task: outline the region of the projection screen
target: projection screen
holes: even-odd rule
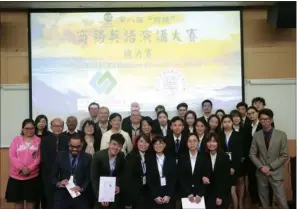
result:
[[[143,114],[155,117],[154,108],[160,104],[165,106],[171,117],[176,115],[176,107],[179,102],[187,102],[190,109],[201,115],[201,102],[205,99],[211,99],[215,109],[221,108],[228,112],[235,108],[236,103],[242,100],[242,69],[241,30],[240,11],[185,11],[157,12],[116,12],[30,13],[31,101],[31,107],[33,119],[40,114],[48,115],[49,120],[57,116],[65,118],[71,114],[81,119],[88,115],[88,104],[95,101],[102,106],[107,106],[111,112],[118,112],[125,116],[129,114],[131,102],[139,102]]]

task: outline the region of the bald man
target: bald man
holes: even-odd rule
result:
[[[66,124],[68,129],[64,132],[62,133],[68,136],[68,139],[72,138],[71,137],[76,135],[77,134],[81,134],[81,131],[77,130],[78,121],[76,117],[74,116],[69,116],[66,121]]]
[[[122,127],[123,131],[124,129],[126,130],[130,130],[131,126],[132,128],[133,113],[132,115],[133,111],[135,114],[136,112],[140,113],[140,107],[138,103],[134,102],[132,104],[131,102],[130,111],[131,112],[130,116],[126,117],[122,120]],[[140,119],[141,121],[142,117],[140,114]],[[151,119],[150,116],[149,118]]]
[[[61,151],[67,151],[68,149],[68,137],[64,134],[62,133],[64,126],[64,122],[62,119],[58,118],[54,118],[50,123],[52,132],[51,134],[42,138],[41,145],[41,172],[42,180],[44,188],[45,198],[46,209],[53,209],[53,198],[55,190],[55,185],[52,184],[52,177],[51,179],[52,169],[53,165],[56,159],[57,153]]]

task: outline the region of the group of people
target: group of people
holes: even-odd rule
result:
[[[184,103],[177,105],[178,116],[169,119],[164,106],[158,105],[155,110],[157,116],[155,120],[142,115],[138,103],[131,103],[131,115],[123,119],[121,115],[117,113],[110,114],[108,107],[101,107],[96,103],[91,103],[88,108],[90,115],[79,124],[76,117],[70,116],[66,119],[67,130],[63,132],[65,123],[59,118],[52,119],[49,125],[46,115],[38,115],[35,120],[27,119],[23,121],[21,135],[14,138],[9,149],[10,169],[10,174],[7,185],[6,200],[15,203],[16,208],[23,209],[41,208],[46,209],[88,209],[93,208],[134,209],[172,209],[181,207],[180,199],[187,197],[189,201],[199,203],[203,197],[207,209],[227,209],[231,206],[235,209],[244,209],[243,197],[247,190],[253,204],[257,204],[261,209],[270,209],[274,196],[280,209],[288,209],[284,188],[284,164],[288,160],[287,141],[286,134],[282,131],[275,129],[273,121],[274,114],[272,110],[265,108],[265,98],[257,97],[252,100],[252,106],[248,107],[247,103],[241,102],[228,115],[221,109],[212,114],[213,103],[209,100],[204,100],[202,104],[203,116],[198,118],[195,111],[188,110],[188,105]],[[98,202],[100,177],[116,177],[115,202]],[[80,195],[74,199],[66,188],[71,178],[76,186],[70,189]]]

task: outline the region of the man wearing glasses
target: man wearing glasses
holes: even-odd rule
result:
[[[55,192],[54,199],[54,209],[88,209],[88,204],[87,199],[85,191],[90,182],[90,172],[92,156],[84,152],[81,152],[83,144],[83,140],[79,134],[78,134],[71,137],[69,141],[69,151],[63,151],[58,153],[56,160],[53,167],[52,176],[52,183],[57,187]]]
[[[253,139],[251,146],[250,153],[250,158],[251,160],[257,168],[256,175],[258,183],[258,189],[260,200],[264,209],[269,208],[269,183],[271,186],[274,194],[277,200],[279,208],[288,209],[288,207],[284,187],[284,165],[288,158],[288,149],[287,136],[283,131],[277,130],[272,126],[274,114],[271,109],[265,109],[265,108],[259,111],[259,118],[263,129],[259,131],[254,134]]]

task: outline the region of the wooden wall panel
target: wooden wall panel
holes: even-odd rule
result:
[[[8,12],[4,12],[0,13],[1,23],[0,35],[1,39],[1,69],[0,73],[1,77],[1,84],[25,84],[29,82],[28,49],[28,35],[27,12],[19,12],[12,13]]]
[[[244,61],[245,79],[254,79],[277,78],[296,78],[296,29],[276,29],[267,23],[267,11],[260,9],[248,9],[243,12],[243,33],[244,55]]]

